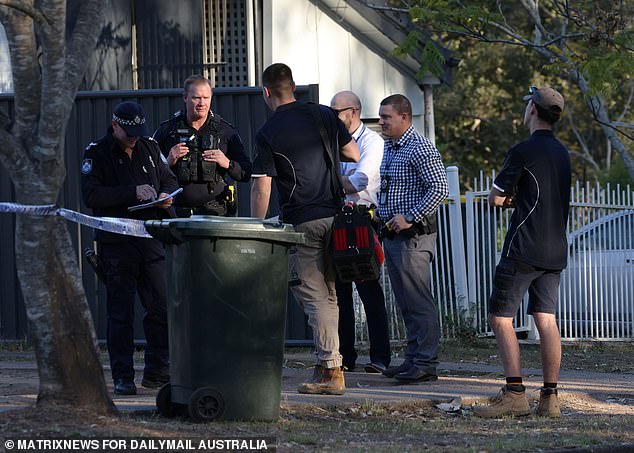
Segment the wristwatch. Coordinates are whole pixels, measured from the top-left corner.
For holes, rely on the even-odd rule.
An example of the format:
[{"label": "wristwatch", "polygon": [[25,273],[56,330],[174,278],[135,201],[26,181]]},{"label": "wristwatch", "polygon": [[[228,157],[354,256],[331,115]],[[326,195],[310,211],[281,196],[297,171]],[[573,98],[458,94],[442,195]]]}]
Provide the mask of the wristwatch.
[{"label": "wristwatch", "polygon": [[414,216],[411,214],[406,214],[404,217],[405,221],[408,223],[413,224],[414,222]]}]

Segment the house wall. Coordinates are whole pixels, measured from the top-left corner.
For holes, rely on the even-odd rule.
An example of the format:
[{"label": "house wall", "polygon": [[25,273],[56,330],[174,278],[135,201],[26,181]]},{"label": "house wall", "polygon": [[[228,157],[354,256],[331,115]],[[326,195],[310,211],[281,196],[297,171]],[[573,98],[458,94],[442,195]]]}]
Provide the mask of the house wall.
[{"label": "house wall", "polygon": [[329,105],[332,97],[338,91],[350,89],[359,95],[363,105],[362,118],[377,118],[380,101],[389,95],[399,93],[406,95],[412,103],[415,127],[423,132],[424,96],[416,81],[404,75],[357,39],[308,0],[263,0],[264,47],[263,52],[264,66],[277,62],[282,62],[290,66],[297,84],[319,84],[320,103]]}]

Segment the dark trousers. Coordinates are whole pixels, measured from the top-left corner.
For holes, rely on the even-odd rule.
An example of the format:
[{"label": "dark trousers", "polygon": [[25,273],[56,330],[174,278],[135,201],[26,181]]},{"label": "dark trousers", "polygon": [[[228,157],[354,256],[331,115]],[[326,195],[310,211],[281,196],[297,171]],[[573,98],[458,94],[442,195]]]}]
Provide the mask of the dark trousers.
[{"label": "dark trousers", "polygon": [[144,375],[150,377],[163,376],[169,374],[169,357],[166,303],[166,280],[164,247],[158,240],[142,238],[130,238],[123,243],[100,243],[100,252],[106,277],[107,299],[107,342],[113,379],[134,379],[133,357],[134,349],[134,322],[135,300],[137,292],[144,310],[143,326],[146,339]]},{"label": "dark trousers", "polygon": [[385,239],[383,244],[392,290],[403,317],[407,333],[407,344],[405,354],[405,361],[411,363],[427,373],[436,374],[440,336],[440,328],[437,311],[431,287],[430,263],[434,256],[437,233],[425,235],[419,235],[408,239],[398,235],[393,239]]},{"label": "dark trousers", "polygon": [[[372,363],[382,364],[386,367],[390,365],[391,352],[390,348],[387,315],[383,290],[378,280],[362,282],[354,282],[363,304],[366,316],[370,346],[370,359]],[[336,279],[337,302],[339,307],[339,321],[338,328],[340,343],[340,351],[343,357],[343,365],[353,370],[357,357],[357,353],[355,349],[355,319],[352,283],[344,283]]]}]

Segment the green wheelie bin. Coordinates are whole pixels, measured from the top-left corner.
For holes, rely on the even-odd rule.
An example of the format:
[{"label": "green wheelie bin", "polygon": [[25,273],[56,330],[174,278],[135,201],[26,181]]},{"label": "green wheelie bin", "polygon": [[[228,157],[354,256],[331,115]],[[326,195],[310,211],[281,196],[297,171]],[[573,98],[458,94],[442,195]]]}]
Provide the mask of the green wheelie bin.
[{"label": "green wheelie bin", "polygon": [[144,224],[149,233],[167,245],[168,316],[170,363],[170,382],[159,390],[156,401],[159,413],[167,417],[187,413],[195,421],[230,420],[250,420],[269,421],[279,419],[288,274],[287,267],[289,248],[304,241],[303,234],[295,232],[292,226],[253,218],[232,218],[209,216],[194,216],[189,218],[148,221]]}]

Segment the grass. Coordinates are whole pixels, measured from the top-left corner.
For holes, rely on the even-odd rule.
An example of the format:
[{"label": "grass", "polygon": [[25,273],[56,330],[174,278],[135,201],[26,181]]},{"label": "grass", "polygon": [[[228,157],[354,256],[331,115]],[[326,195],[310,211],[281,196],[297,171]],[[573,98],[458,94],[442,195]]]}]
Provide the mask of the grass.
[{"label": "grass", "polygon": [[[570,342],[562,344],[562,369],[607,372],[634,372],[634,361],[627,359],[634,356],[634,342],[606,342],[595,341],[591,342]],[[449,339],[442,342],[439,356],[441,361],[454,362],[483,363],[495,365],[500,364],[495,340],[491,338],[478,338],[465,342],[458,339]],[[532,341],[520,340],[522,366],[528,368],[541,368],[541,362],[539,344]]]},{"label": "grass", "polygon": [[[47,437],[79,433],[83,436],[110,437],[172,437],[176,438],[201,437],[271,436],[277,438],[278,452],[329,451],[354,452],[492,452],[496,451],[518,452],[581,448],[602,448],[607,451],[608,446],[634,445],[634,415],[600,415],[568,408],[564,417],[558,420],[529,417],[485,420],[474,417],[468,406],[455,413],[442,412],[426,401],[407,401],[395,403],[383,403],[367,400],[362,402],[324,406],[310,405],[282,406],[279,422],[272,423],[220,422],[200,425],[179,418],[167,419],[149,412],[125,413],[117,417],[107,417],[64,411],[60,408],[14,410],[0,413],[0,430],[4,437]],[[633,372],[634,343],[596,343],[564,344],[563,368],[610,372]],[[500,364],[494,339],[472,339],[468,342],[455,340],[443,341],[440,356],[442,361]],[[524,367],[539,367],[539,347],[524,341],[521,348]],[[10,358],[12,351],[29,352],[29,347],[1,344],[0,351]],[[308,350],[290,349],[289,352],[312,353]]]}]

